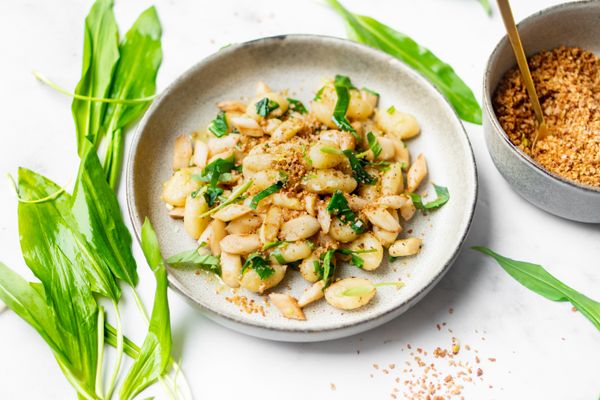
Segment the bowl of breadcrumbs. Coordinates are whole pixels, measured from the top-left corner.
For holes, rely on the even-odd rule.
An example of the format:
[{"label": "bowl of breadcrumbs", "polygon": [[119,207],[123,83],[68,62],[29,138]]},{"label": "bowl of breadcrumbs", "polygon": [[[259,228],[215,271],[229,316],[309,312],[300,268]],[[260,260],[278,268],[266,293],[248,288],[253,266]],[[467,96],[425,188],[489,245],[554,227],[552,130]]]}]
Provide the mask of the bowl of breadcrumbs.
[{"label": "bowl of breadcrumbs", "polygon": [[507,37],[500,41],[490,57],[484,79],[484,131],[488,150],[498,170],[517,192],[533,204],[553,214],[572,220],[591,223],[600,223],[600,23],[600,1],[584,1],[559,5],[542,11],[523,20],[518,26],[528,59],[530,70],[541,104],[549,134],[533,146],[536,129],[534,113]]}]

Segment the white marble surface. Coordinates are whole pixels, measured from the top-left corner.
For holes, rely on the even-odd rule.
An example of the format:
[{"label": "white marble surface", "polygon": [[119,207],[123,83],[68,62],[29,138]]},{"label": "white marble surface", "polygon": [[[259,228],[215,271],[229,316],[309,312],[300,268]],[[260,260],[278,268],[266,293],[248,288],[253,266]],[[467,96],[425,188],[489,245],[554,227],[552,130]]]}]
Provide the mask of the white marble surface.
[{"label": "white marble surface", "polygon": [[[330,342],[311,344],[285,344],[254,339],[227,330],[205,319],[172,292],[171,299],[175,357],[181,358],[197,399],[299,399],[303,398],[334,399],[388,399],[396,386],[401,396],[404,386],[393,381],[399,376],[401,383],[411,375],[402,372],[407,362],[415,364],[409,353],[419,346],[430,353],[423,360],[430,362],[434,347],[450,348],[452,335],[460,341],[461,349],[455,360],[475,365],[472,383],[464,384],[463,395],[468,399],[597,399],[600,392],[600,333],[568,305],[550,302],[521,287],[495,264],[468,249],[471,245],[486,245],[512,257],[541,263],[560,279],[595,298],[600,298],[600,232],[598,227],[560,220],[533,207],[514,194],[495,169],[485,148],[480,126],[466,124],[479,167],[480,194],[477,212],[464,250],[447,276],[422,302],[398,319],[363,335]],[[71,0],[61,2],[2,0],[0,4],[0,118],[2,125],[0,148],[0,172],[16,172],[17,165],[31,168],[65,184],[74,178],[77,163],[69,100],[39,85],[29,72],[36,68],[71,88],[79,77],[83,19],[92,2]],[[344,36],[343,22],[318,1],[178,1],[155,1],[164,27],[164,62],[159,77],[159,88],[163,88],[190,65],[229,43],[270,35],[299,32]],[[503,32],[499,15],[487,19],[476,0],[346,1],[351,9],[373,16],[405,32],[447,60],[480,97],[482,74],[487,56]],[[0,399],[62,399],[75,397],[40,337],[10,311],[0,314]],[[7,183],[0,185],[0,259],[22,273],[29,275],[21,257],[18,243],[16,201]],[[119,1],[116,7],[117,18],[124,30],[151,1]],[[128,297],[126,301],[126,328],[139,342],[145,330]],[[559,1],[513,1],[517,20]],[[146,301],[151,299],[154,283],[148,271],[142,267],[140,289]],[[440,358],[435,361],[442,377],[459,371]],[[381,369],[392,363],[397,366],[386,375]],[[480,379],[474,375],[478,366],[484,371]],[[476,348],[482,364],[474,364]],[[439,331],[435,324],[448,323]]]}]

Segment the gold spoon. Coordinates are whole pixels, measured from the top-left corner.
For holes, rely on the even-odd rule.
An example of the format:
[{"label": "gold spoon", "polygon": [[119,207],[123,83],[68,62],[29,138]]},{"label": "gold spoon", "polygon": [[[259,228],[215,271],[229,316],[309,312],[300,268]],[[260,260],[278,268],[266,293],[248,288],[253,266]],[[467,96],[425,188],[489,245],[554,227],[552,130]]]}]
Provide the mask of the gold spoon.
[{"label": "gold spoon", "polygon": [[497,0],[497,1],[508,36],[510,42],[512,47],[532,105],[538,125],[531,147],[532,152],[538,140],[546,137],[548,133],[541,107],[528,65],[526,57],[510,5],[508,0]]}]

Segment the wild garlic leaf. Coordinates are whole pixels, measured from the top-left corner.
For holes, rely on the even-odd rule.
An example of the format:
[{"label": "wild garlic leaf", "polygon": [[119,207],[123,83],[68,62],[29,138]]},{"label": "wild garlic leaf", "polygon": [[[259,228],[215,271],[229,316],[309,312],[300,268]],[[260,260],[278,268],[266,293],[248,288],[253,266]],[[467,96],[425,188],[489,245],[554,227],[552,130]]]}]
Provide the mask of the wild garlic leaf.
[{"label": "wild garlic leaf", "polygon": [[[97,253],[91,236],[86,236],[87,232],[80,232],[78,223],[72,211],[74,198],[64,192],[52,201],[31,204],[26,202],[19,202],[18,211],[22,253],[29,267],[45,286],[50,278],[45,274],[52,274],[50,268],[55,259],[65,259],[85,281],[92,291],[108,298],[118,301],[121,291],[115,280],[110,267],[103,255]],[[41,175],[20,167],[18,177],[19,199],[30,200],[42,198],[58,190],[59,186]]]},{"label": "wild garlic leaf", "polygon": [[[110,91],[110,98],[122,100],[144,98],[154,95],[156,90],[156,77],[162,61],[162,52],[161,41],[162,29],[155,7],[150,7],[141,13],[124,37],[118,48],[120,56],[112,80]],[[104,160],[104,167],[107,179],[114,190],[119,176],[123,157],[124,137],[123,131],[140,117],[149,106],[150,102],[142,102],[137,104],[117,103],[106,105],[106,112],[102,121],[102,134],[108,135],[109,141]],[[97,146],[98,142],[93,142]]]},{"label": "wild garlic leaf", "polygon": [[247,269],[254,269],[259,276],[262,281],[270,277],[275,271],[270,265],[269,261],[265,258],[259,253],[251,253],[247,258],[242,268],[242,274],[244,274]]},{"label": "wild garlic leaf", "polygon": [[327,211],[334,216],[338,216],[340,220],[345,224],[350,224],[351,227],[355,232],[360,233],[364,231],[365,225],[363,221],[357,218],[356,214],[351,210],[345,197],[342,191],[337,190],[332,196],[326,207]]},{"label": "wild garlic leaf", "polygon": [[9,308],[35,329],[51,348],[53,352],[59,354],[64,353],[61,337],[56,325],[56,321],[54,311],[47,302],[43,290],[39,291],[18,274],[4,264],[0,262],[0,298],[6,305]]},{"label": "wild garlic leaf", "polygon": [[376,159],[380,154],[382,150],[382,148],[376,137],[372,132],[368,132],[367,135],[367,139],[370,150],[373,152],[373,158]]},{"label": "wild garlic leaf", "polygon": [[332,249],[323,254],[320,258],[321,262],[321,273],[322,279],[325,283],[325,286],[328,286],[332,281],[335,269],[335,260],[334,255],[336,251],[335,249]]},{"label": "wild garlic leaf", "polygon": [[269,250],[269,249],[285,245],[287,245],[288,242],[284,241],[280,241],[279,240],[275,241],[269,242],[264,245],[261,250],[264,251]]},{"label": "wild garlic leaf", "polygon": [[442,92],[463,120],[477,124],[481,124],[482,118],[482,110],[471,90],[449,65],[445,63],[429,50],[419,44],[409,37],[370,17],[354,14],[347,9],[337,0],[327,0],[328,4],[345,20],[348,30],[348,34],[351,39],[381,50],[397,58],[419,72]]},{"label": "wild garlic leaf", "polygon": [[265,97],[255,104],[257,114],[265,118],[273,111],[278,108],[279,108],[279,104],[275,101],[271,100],[267,97]]},{"label": "wild garlic leaf", "polygon": [[308,111],[302,102],[299,100],[291,98],[288,97],[287,100],[290,105],[290,109],[294,111],[298,112],[301,114],[306,114],[309,112]]},{"label": "wild garlic leaf", "polygon": [[155,231],[147,218],[142,226],[141,243],[142,249],[146,259],[155,276],[156,286],[153,308],[148,332],[140,350],[139,355],[132,365],[123,382],[119,396],[121,400],[131,400],[143,390],[158,380],[167,370],[170,360],[172,342],[170,324],[170,317],[167,293],[168,282],[166,269],[163,261]]},{"label": "wild garlic leaf", "polygon": [[81,160],[79,171],[72,199],[71,209],[74,221],[79,232],[86,237],[92,248],[95,255],[106,264],[108,268],[116,278],[125,282],[131,287],[135,287],[138,283],[137,266],[132,253],[132,241],[131,236],[123,221],[120,208],[115,193],[104,178],[104,172],[94,149],[89,145]]},{"label": "wild garlic leaf", "polygon": [[282,181],[277,181],[276,183],[266,188],[257,194],[253,197],[250,203],[250,207],[253,209],[257,208],[259,202],[272,194],[273,194],[279,191],[283,188],[284,182]]},{"label": "wild garlic leaf", "polygon": [[342,152],[347,158],[353,171],[353,176],[358,182],[370,185],[376,184],[377,178],[369,174],[364,168],[362,161],[350,150],[343,150]]},{"label": "wild garlic leaf", "polygon": [[490,3],[489,0],[479,0],[479,1],[481,5],[484,9],[487,15],[491,17],[492,15],[492,8]]},{"label": "wild garlic leaf", "polygon": [[350,101],[350,95],[349,91],[353,86],[350,80],[347,76],[339,75],[335,75],[334,86],[337,96],[337,100],[334,109],[332,119],[333,121],[341,130],[351,132],[358,141],[358,134],[348,120],[346,116]]},{"label": "wild garlic leaf", "polygon": [[433,184],[437,197],[436,199],[430,202],[424,204],[420,195],[416,193],[408,193],[412,200],[413,204],[417,209],[426,210],[430,210],[439,208],[448,202],[450,198],[449,192],[446,187],[440,186]]},{"label": "wild garlic leaf", "polygon": [[[85,21],[84,42],[81,78],[75,90],[75,94],[101,98],[108,98],[114,70],[119,58],[119,34],[113,11],[113,0],[97,0],[92,7]],[[106,108],[105,103],[74,99],[72,103],[72,113],[75,121],[77,136],[77,146],[79,154],[83,154],[86,137],[97,147],[101,135],[100,130],[103,114]]]},{"label": "wild garlic leaf", "polygon": [[[57,328],[62,338],[63,357],[57,359],[70,383],[81,393],[94,397],[98,352],[98,307],[92,291],[113,298],[118,298],[118,288],[110,273],[103,270],[97,256],[90,254],[90,248],[84,237],[73,228],[72,217],[69,218],[70,196],[64,192],[54,200],[37,204],[19,203],[18,212],[22,252],[28,266],[43,284],[46,300],[55,312]],[[29,200],[44,197],[57,191],[58,186],[42,176],[31,171],[20,168],[19,173],[19,198]]]},{"label": "wild garlic leaf", "polygon": [[227,122],[226,115],[224,111],[220,111],[215,118],[211,122],[208,129],[212,134],[218,138],[220,138],[228,134],[229,127]]},{"label": "wild garlic leaf", "polygon": [[199,248],[196,249],[176,254],[166,259],[167,264],[174,268],[192,267],[201,269],[220,275],[220,262],[219,257],[208,254],[201,254],[198,252]]},{"label": "wild garlic leaf", "polygon": [[564,302],[568,301],[591,322],[600,331],[600,303],[588,297],[564,284],[549,273],[540,265],[527,262],[514,260],[500,255],[485,247],[477,246],[472,249],[494,258],[503,269],[516,280],[524,286],[534,292],[552,301]]}]

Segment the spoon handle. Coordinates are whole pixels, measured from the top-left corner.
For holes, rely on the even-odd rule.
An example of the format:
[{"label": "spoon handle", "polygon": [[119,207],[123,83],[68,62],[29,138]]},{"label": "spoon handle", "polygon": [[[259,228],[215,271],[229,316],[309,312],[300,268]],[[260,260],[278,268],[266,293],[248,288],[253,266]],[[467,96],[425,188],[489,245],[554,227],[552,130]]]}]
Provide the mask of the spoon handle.
[{"label": "spoon handle", "polygon": [[535,88],[528,65],[526,57],[518,31],[514,19],[509,2],[508,0],[497,0],[497,1],[508,36],[510,42],[516,57],[517,63],[524,81],[534,111],[538,126],[544,126],[545,128],[544,118],[539,100]]}]

